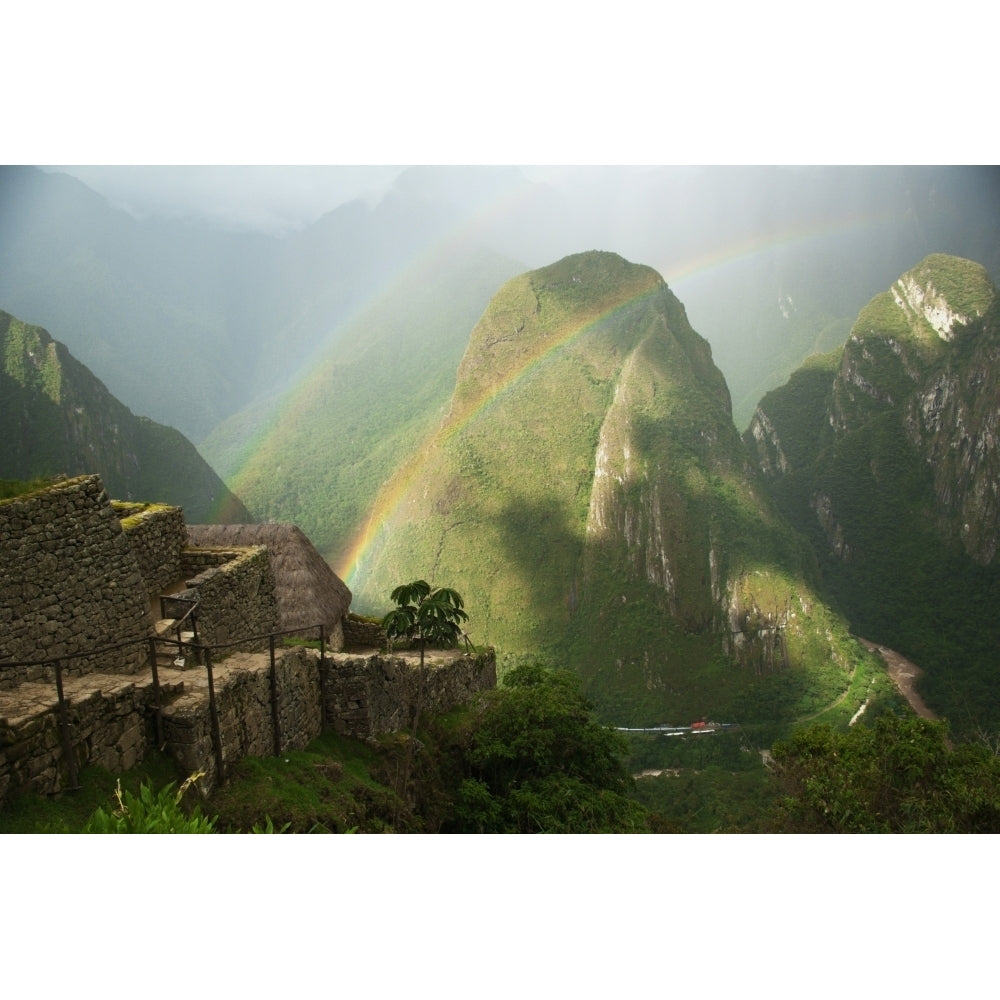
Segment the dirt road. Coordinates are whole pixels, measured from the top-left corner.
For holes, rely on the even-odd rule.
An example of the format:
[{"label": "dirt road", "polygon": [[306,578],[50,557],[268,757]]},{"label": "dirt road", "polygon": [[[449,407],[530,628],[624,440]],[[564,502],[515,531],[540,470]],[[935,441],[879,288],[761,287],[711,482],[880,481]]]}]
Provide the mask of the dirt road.
[{"label": "dirt road", "polygon": [[887,665],[889,676],[903,696],[920,717],[936,721],[939,717],[928,708],[917,691],[915,685],[923,670],[895,651],[888,648],[859,637],[859,641],[870,651],[879,653]]}]

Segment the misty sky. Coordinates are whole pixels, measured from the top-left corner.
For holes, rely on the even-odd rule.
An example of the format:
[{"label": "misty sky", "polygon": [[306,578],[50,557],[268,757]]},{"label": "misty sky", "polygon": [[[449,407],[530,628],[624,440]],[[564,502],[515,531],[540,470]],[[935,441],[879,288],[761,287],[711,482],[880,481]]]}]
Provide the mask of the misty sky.
[{"label": "misty sky", "polygon": [[357,198],[376,200],[384,194],[403,168],[391,166],[177,166],[48,166],[44,169],[72,174],[113,204],[140,218],[152,215],[171,217],[203,216],[222,226],[276,233],[301,228],[344,202]]},{"label": "misty sky", "polygon": [[[113,205],[137,217],[203,217],[219,227],[279,234],[307,226],[342,203],[360,198],[374,204],[386,194],[406,167],[401,165],[291,166],[137,166],[59,165],[42,169],[70,174],[107,199]],[[583,169],[571,166],[528,166],[517,167],[526,182],[591,187],[594,205],[607,205],[623,182],[621,169]],[[440,191],[443,196],[463,197],[468,203],[483,199],[483,191]]]}]

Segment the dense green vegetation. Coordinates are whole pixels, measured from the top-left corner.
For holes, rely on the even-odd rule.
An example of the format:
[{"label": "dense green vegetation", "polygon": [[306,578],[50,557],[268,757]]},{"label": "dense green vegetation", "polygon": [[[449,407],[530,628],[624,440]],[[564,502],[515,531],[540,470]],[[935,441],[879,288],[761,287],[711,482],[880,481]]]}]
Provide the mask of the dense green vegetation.
[{"label": "dense green vegetation", "polygon": [[772,776],[762,765],[759,753],[744,746],[738,733],[719,736],[689,737],[689,743],[681,745],[678,739],[670,740],[675,746],[669,755],[672,764],[656,762],[642,769],[635,783],[635,797],[650,813],[657,832],[700,833],[746,833],[767,832],[770,813],[776,806],[781,793]]},{"label": "dense green vegetation", "polygon": [[[574,256],[509,282],[493,299],[473,332],[461,366],[449,415],[432,444],[384,492],[395,504],[353,579],[354,604],[363,610],[383,612],[382,597],[402,574],[453,580],[475,611],[468,628],[474,640],[497,646],[504,667],[538,656],[581,675],[602,719],[618,725],[684,721],[706,714],[746,724],[770,724],[780,733],[797,718],[820,711],[848,690],[857,651],[842,622],[821,601],[815,557],[764,498],[748,469],[730,414],[728,390],[705,342],[689,326],[682,306],[654,272],[609,253]],[[776,628],[744,633],[745,621],[769,618]]]},{"label": "dense green vegetation", "polygon": [[346,320],[297,384],[254,405],[222,423],[200,444],[201,450],[259,520],[295,522],[342,575],[352,542],[363,526],[379,489],[439,423],[454,385],[454,376],[471,329],[493,290],[519,267],[502,258],[474,253],[450,270],[427,265],[410,268],[358,315]]},{"label": "dense green vegetation", "polygon": [[458,784],[452,813],[442,828],[447,832],[551,833],[643,832],[648,830],[646,812],[629,797],[633,785],[622,761],[628,745],[617,733],[594,720],[591,703],[581,694],[579,679],[566,671],[551,672],[538,665],[521,665],[506,673],[501,688],[489,694],[464,723],[455,727],[448,743]]},{"label": "dense green vegetation", "polygon": [[391,733],[370,744],[326,732],[303,751],[287,751],[279,757],[245,758],[232,768],[226,783],[205,800],[175,791],[178,774],[174,762],[155,753],[118,782],[99,767],[83,770],[81,791],[65,793],[57,800],[22,792],[0,808],[0,832],[254,832],[254,828],[289,833],[360,832],[641,832],[648,828],[646,810],[630,797],[632,782],[624,764],[628,744],[615,732],[597,722],[575,676],[529,664],[512,671],[499,688],[444,716],[423,719],[417,734]]},{"label": "dense green vegetation", "polygon": [[371,833],[378,832],[674,832],[697,833],[805,832],[1000,832],[1000,757],[985,743],[951,745],[946,725],[919,720],[891,700],[873,703],[857,725],[818,723],[796,728],[774,744],[772,767],[764,767],[759,732],[748,726],[697,735],[621,734],[599,723],[576,675],[526,662],[508,671],[500,687],[445,715],[425,718],[417,734],[396,733],[364,743],[327,731],[304,750],[240,761],[207,800],[197,795],[196,777],[180,784],[175,762],[153,751],[137,768],[117,778],[97,767],[83,770],[80,790],[52,798],[19,792],[0,809],[0,833],[71,832]]},{"label": "dense green vegetation", "polygon": [[947,725],[909,716],[884,715],[872,726],[856,726],[844,733],[822,724],[799,730],[773,748],[784,796],[773,825],[778,830],[792,832],[864,833],[994,833],[1000,831],[1000,758],[988,746],[973,744],[949,745]]}]

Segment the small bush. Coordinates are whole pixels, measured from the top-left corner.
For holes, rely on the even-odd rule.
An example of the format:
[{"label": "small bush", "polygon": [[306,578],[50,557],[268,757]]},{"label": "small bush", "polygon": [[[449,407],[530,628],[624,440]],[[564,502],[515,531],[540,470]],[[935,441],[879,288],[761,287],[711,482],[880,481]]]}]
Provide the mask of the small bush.
[{"label": "small bush", "polygon": [[180,803],[184,793],[204,772],[199,772],[189,777],[174,793],[174,783],[170,783],[156,792],[149,783],[141,784],[138,795],[122,790],[119,779],[115,793],[118,806],[109,813],[99,806],[83,828],[83,833],[112,834],[213,833],[216,819],[203,816],[198,805],[187,815],[181,808]]}]

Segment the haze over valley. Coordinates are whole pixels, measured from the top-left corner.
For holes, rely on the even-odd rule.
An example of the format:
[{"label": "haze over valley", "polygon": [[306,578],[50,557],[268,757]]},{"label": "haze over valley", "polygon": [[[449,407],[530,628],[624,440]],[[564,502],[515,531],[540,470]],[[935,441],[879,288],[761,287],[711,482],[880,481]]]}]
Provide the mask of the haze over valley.
[{"label": "haze over valley", "polygon": [[[921,695],[962,740],[1000,733],[997,606],[1000,601],[1000,324],[1000,169],[992,167],[420,167],[370,168],[0,168],[1,479],[20,480],[97,470],[122,497],[179,504],[200,520],[295,522],[353,591],[353,611],[382,617],[394,586],[421,577],[465,595],[472,642],[496,646],[503,672],[539,659],[575,673],[603,722],[636,729],[709,720],[741,727],[698,753],[736,774],[807,720],[829,723],[837,732],[909,713],[877,650],[884,645],[921,665]],[[676,739],[651,738],[632,746],[633,762],[657,773],[695,761]],[[646,783],[648,805],[663,809],[666,794]]]}]

